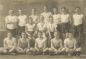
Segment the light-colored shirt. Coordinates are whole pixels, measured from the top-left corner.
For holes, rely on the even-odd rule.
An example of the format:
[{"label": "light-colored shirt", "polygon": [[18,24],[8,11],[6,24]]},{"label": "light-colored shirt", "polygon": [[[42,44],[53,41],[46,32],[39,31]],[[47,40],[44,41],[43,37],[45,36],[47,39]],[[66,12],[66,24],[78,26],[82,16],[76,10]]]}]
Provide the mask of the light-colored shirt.
[{"label": "light-colored shirt", "polygon": [[35,25],[36,24],[31,24],[27,23],[25,27],[27,28],[27,31],[34,31]]},{"label": "light-colored shirt", "polygon": [[21,26],[25,26],[26,22],[26,20],[27,16],[25,15],[19,15],[18,18],[19,22],[18,25]]},{"label": "light-colored shirt", "polygon": [[53,23],[47,23],[46,27],[47,25],[47,31],[52,32],[54,32],[56,29],[57,25]]},{"label": "light-colored shirt", "polygon": [[16,29],[17,25],[17,23],[18,21],[16,16],[12,16],[8,15],[7,17],[6,15],[5,21],[7,29]]},{"label": "light-colored shirt", "polygon": [[61,23],[68,23],[69,21],[69,16],[70,18],[69,14],[61,14]]},{"label": "light-colored shirt", "polygon": [[79,14],[78,16],[78,14],[74,14],[73,17],[73,18],[74,23],[72,24],[76,26],[82,24],[83,19],[84,15],[83,14]]},{"label": "light-colored shirt", "polygon": [[30,16],[33,20],[33,21],[35,24],[38,20],[38,16],[36,15],[30,15]]},{"label": "light-colored shirt", "polygon": [[61,18],[60,14],[54,14],[53,16],[53,20],[55,24],[60,24],[60,20],[61,22],[60,18],[61,20],[60,16]]},{"label": "light-colored shirt", "polygon": [[46,29],[46,25],[43,23],[38,23],[37,25],[37,29],[40,31],[45,31]]},{"label": "light-colored shirt", "polygon": [[51,12],[44,12],[40,14],[44,17],[44,21],[46,24],[49,20],[49,16],[53,15],[52,14]]}]

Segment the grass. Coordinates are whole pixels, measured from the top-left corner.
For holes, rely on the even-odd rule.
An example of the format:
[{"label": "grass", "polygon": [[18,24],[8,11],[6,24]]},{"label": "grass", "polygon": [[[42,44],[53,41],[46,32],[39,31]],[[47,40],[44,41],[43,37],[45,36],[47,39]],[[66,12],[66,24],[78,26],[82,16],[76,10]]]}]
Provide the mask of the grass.
[{"label": "grass", "polygon": [[60,55],[56,56],[58,55],[53,56],[45,55],[34,55],[36,56],[30,55],[0,55],[0,59],[85,59],[86,57],[85,55],[81,56],[58,56]]}]

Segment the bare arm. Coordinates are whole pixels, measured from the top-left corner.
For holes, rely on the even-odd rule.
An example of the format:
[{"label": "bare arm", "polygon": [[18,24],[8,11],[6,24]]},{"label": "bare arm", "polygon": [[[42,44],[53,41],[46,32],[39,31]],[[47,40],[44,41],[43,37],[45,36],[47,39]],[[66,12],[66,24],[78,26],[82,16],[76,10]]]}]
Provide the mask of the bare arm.
[{"label": "bare arm", "polygon": [[12,52],[15,48],[16,50],[16,39],[14,39],[13,46],[9,51],[10,52]]},{"label": "bare arm", "polygon": [[5,39],[3,42],[3,44],[5,49],[9,48],[8,47]]},{"label": "bare arm", "polygon": [[35,41],[35,49],[40,50],[38,48],[38,44],[36,40]]},{"label": "bare arm", "polygon": [[51,48],[55,50],[58,50],[54,47],[53,42],[53,38],[51,41]]}]

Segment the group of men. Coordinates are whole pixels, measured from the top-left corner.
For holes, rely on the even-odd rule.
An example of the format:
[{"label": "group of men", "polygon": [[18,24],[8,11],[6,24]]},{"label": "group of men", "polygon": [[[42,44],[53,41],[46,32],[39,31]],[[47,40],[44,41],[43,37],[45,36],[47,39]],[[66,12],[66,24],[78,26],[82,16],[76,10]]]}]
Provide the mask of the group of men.
[{"label": "group of men", "polygon": [[37,9],[33,8],[30,16],[25,15],[22,10],[18,10],[19,15],[18,16],[14,15],[13,10],[9,10],[9,14],[7,17],[6,15],[5,22],[7,30],[8,33],[6,38],[3,41],[4,48],[3,46],[0,50],[0,52],[5,54],[7,53],[11,53],[15,52],[18,53],[22,53],[29,54],[27,53],[36,54],[62,54],[75,55],[79,55],[81,51],[81,46],[78,46],[78,42],[80,41],[77,41],[81,39],[77,38],[82,36],[82,28],[84,15],[81,12],[79,7],[76,7],[73,15],[70,15],[65,7],[62,7],[60,12],[59,13],[57,8],[53,8],[53,12],[49,12],[47,7],[45,6],[44,5],[43,13],[42,13],[39,15],[36,14],[36,10]]}]

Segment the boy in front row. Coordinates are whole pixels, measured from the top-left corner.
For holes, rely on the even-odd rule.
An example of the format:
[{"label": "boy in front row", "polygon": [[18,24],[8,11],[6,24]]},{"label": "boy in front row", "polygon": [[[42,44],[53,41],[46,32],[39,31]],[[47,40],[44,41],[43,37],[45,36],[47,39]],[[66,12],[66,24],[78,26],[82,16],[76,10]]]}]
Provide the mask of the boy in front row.
[{"label": "boy in front row", "polygon": [[70,56],[71,55],[79,55],[81,51],[81,50],[80,46],[79,48],[77,48],[77,44],[76,40],[73,36],[72,33],[69,33],[68,38],[67,37],[64,41],[64,48],[61,50],[65,52]]},{"label": "boy in front row", "polygon": [[23,32],[22,31],[21,36],[18,41],[17,49],[17,53],[22,54],[26,54],[27,52],[30,48],[29,39],[26,38],[26,34]]},{"label": "boy in front row", "polygon": [[7,54],[15,53],[16,51],[16,38],[15,38],[11,35],[13,34],[9,32],[7,35],[8,36],[4,39],[3,43],[4,47],[2,48],[0,48],[0,53]]},{"label": "boy in front row", "polygon": [[60,54],[62,51],[62,40],[60,39],[59,32],[54,32],[54,37],[55,38],[51,39],[51,48],[49,48],[50,54]]},{"label": "boy in front row", "polygon": [[43,54],[49,49],[47,48],[46,47],[46,40],[43,36],[43,32],[38,32],[38,37],[35,41],[35,48],[30,49],[29,51],[34,53],[35,54]]}]

